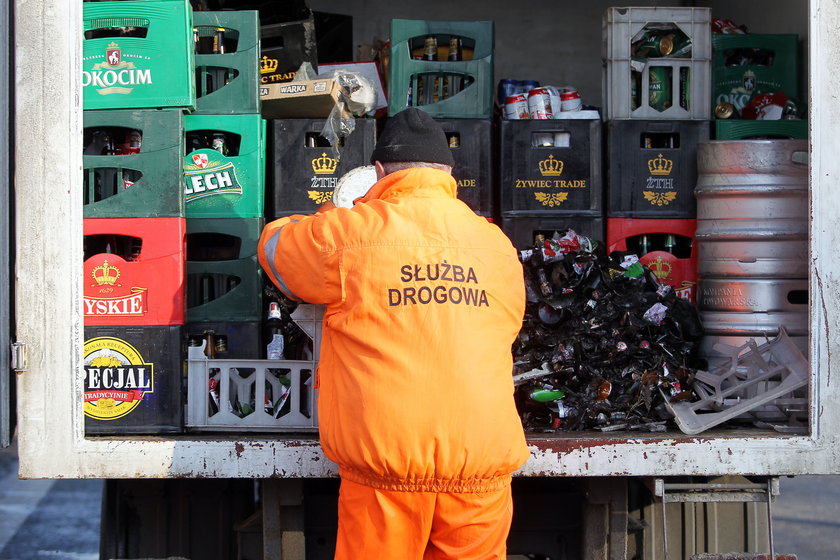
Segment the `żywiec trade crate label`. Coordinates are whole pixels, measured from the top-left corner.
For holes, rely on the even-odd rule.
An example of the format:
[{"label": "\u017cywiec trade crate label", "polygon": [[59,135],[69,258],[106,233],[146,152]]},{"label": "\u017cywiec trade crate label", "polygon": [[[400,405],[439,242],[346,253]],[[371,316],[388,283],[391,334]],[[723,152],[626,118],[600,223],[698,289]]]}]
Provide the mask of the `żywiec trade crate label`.
[{"label": "\u017cywiec trade crate label", "polygon": [[[134,285],[134,281],[128,282],[121,280],[122,272],[119,266],[108,264],[108,254],[99,254],[92,257],[85,262],[85,280],[83,305],[85,317],[97,317],[101,316],[118,317],[144,317],[148,311],[148,287]],[[86,275],[89,270],[90,276]]]},{"label": "\u017cywiec trade crate label", "polygon": [[145,362],[141,354],[130,344],[123,340],[112,337],[96,337],[85,342],[83,351],[84,375],[84,412],[86,416],[99,420],[112,420],[126,416],[140,405],[146,395],[154,391],[154,364]]},{"label": "\u017cywiec trade crate label", "polygon": [[243,188],[237,178],[235,164],[220,152],[214,149],[201,149],[190,153],[186,156],[183,168],[185,184],[185,202],[187,203],[207,197],[219,195],[229,195],[242,196]]},{"label": "\u017cywiec trade crate label", "polygon": [[306,191],[308,198],[319,206],[324,203],[331,200],[335,188],[339,178],[336,174],[339,164],[338,159],[327,156],[326,152],[322,152],[320,156],[312,158],[311,165],[314,174],[310,176],[310,189]]}]

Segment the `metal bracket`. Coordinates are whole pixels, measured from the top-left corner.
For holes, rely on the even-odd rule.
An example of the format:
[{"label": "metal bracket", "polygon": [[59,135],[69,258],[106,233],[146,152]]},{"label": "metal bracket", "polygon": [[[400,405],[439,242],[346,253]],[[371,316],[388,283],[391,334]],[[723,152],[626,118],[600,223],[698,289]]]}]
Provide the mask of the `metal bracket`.
[{"label": "metal bracket", "polygon": [[11,367],[14,372],[18,374],[26,372],[28,368],[27,354],[25,343],[19,342],[15,342],[11,344]]}]

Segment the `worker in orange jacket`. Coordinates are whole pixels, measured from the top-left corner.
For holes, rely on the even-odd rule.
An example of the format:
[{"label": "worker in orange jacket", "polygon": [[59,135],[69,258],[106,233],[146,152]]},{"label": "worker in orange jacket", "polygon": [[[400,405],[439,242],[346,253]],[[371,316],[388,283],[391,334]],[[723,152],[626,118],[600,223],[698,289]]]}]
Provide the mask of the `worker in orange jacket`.
[{"label": "worker in orange jacket", "polygon": [[291,299],[326,305],[317,378],[320,438],[325,455],[338,464],[341,479],[336,559],[504,559],[512,515],[511,474],[530,456],[513,399],[511,346],[521,326],[525,302],[523,272],[514,248],[499,228],[476,214],[456,196],[456,184],[451,174],[454,161],[442,128],[426,113],[410,107],[390,118],[371,156],[379,180],[350,208],[337,208],[329,203],[315,214],[284,217],[266,225],[259,243],[259,261],[273,282]]}]

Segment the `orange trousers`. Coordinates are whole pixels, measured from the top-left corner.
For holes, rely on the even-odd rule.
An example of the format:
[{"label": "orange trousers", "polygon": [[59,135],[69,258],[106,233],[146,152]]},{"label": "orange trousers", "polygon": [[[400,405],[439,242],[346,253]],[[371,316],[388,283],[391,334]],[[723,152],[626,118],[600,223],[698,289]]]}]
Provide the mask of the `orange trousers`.
[{"label": "orange trousers", "polygon": [[340,489],[338,507],[339,518],[335,560],[504,560],[506,556],[506,542],[512,518],[512,498],[510,484],[497,491],[482,493],[448,493],[391,491],[376,489],[342,479]]}]

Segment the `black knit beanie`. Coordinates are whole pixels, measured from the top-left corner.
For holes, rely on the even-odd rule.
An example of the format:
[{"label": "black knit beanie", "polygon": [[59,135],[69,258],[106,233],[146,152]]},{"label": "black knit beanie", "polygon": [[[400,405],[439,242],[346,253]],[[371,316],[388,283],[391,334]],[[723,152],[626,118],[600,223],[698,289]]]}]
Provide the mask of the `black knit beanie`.
[{"label": "black knit beanie", "polygon": [[388,119],[382,134],[378,140],[370,158],[370,162],[423,162],[443,164],[454,167],[455,163],[444,132],[440,125],[427,113],[415,108],[407,108]]}]

